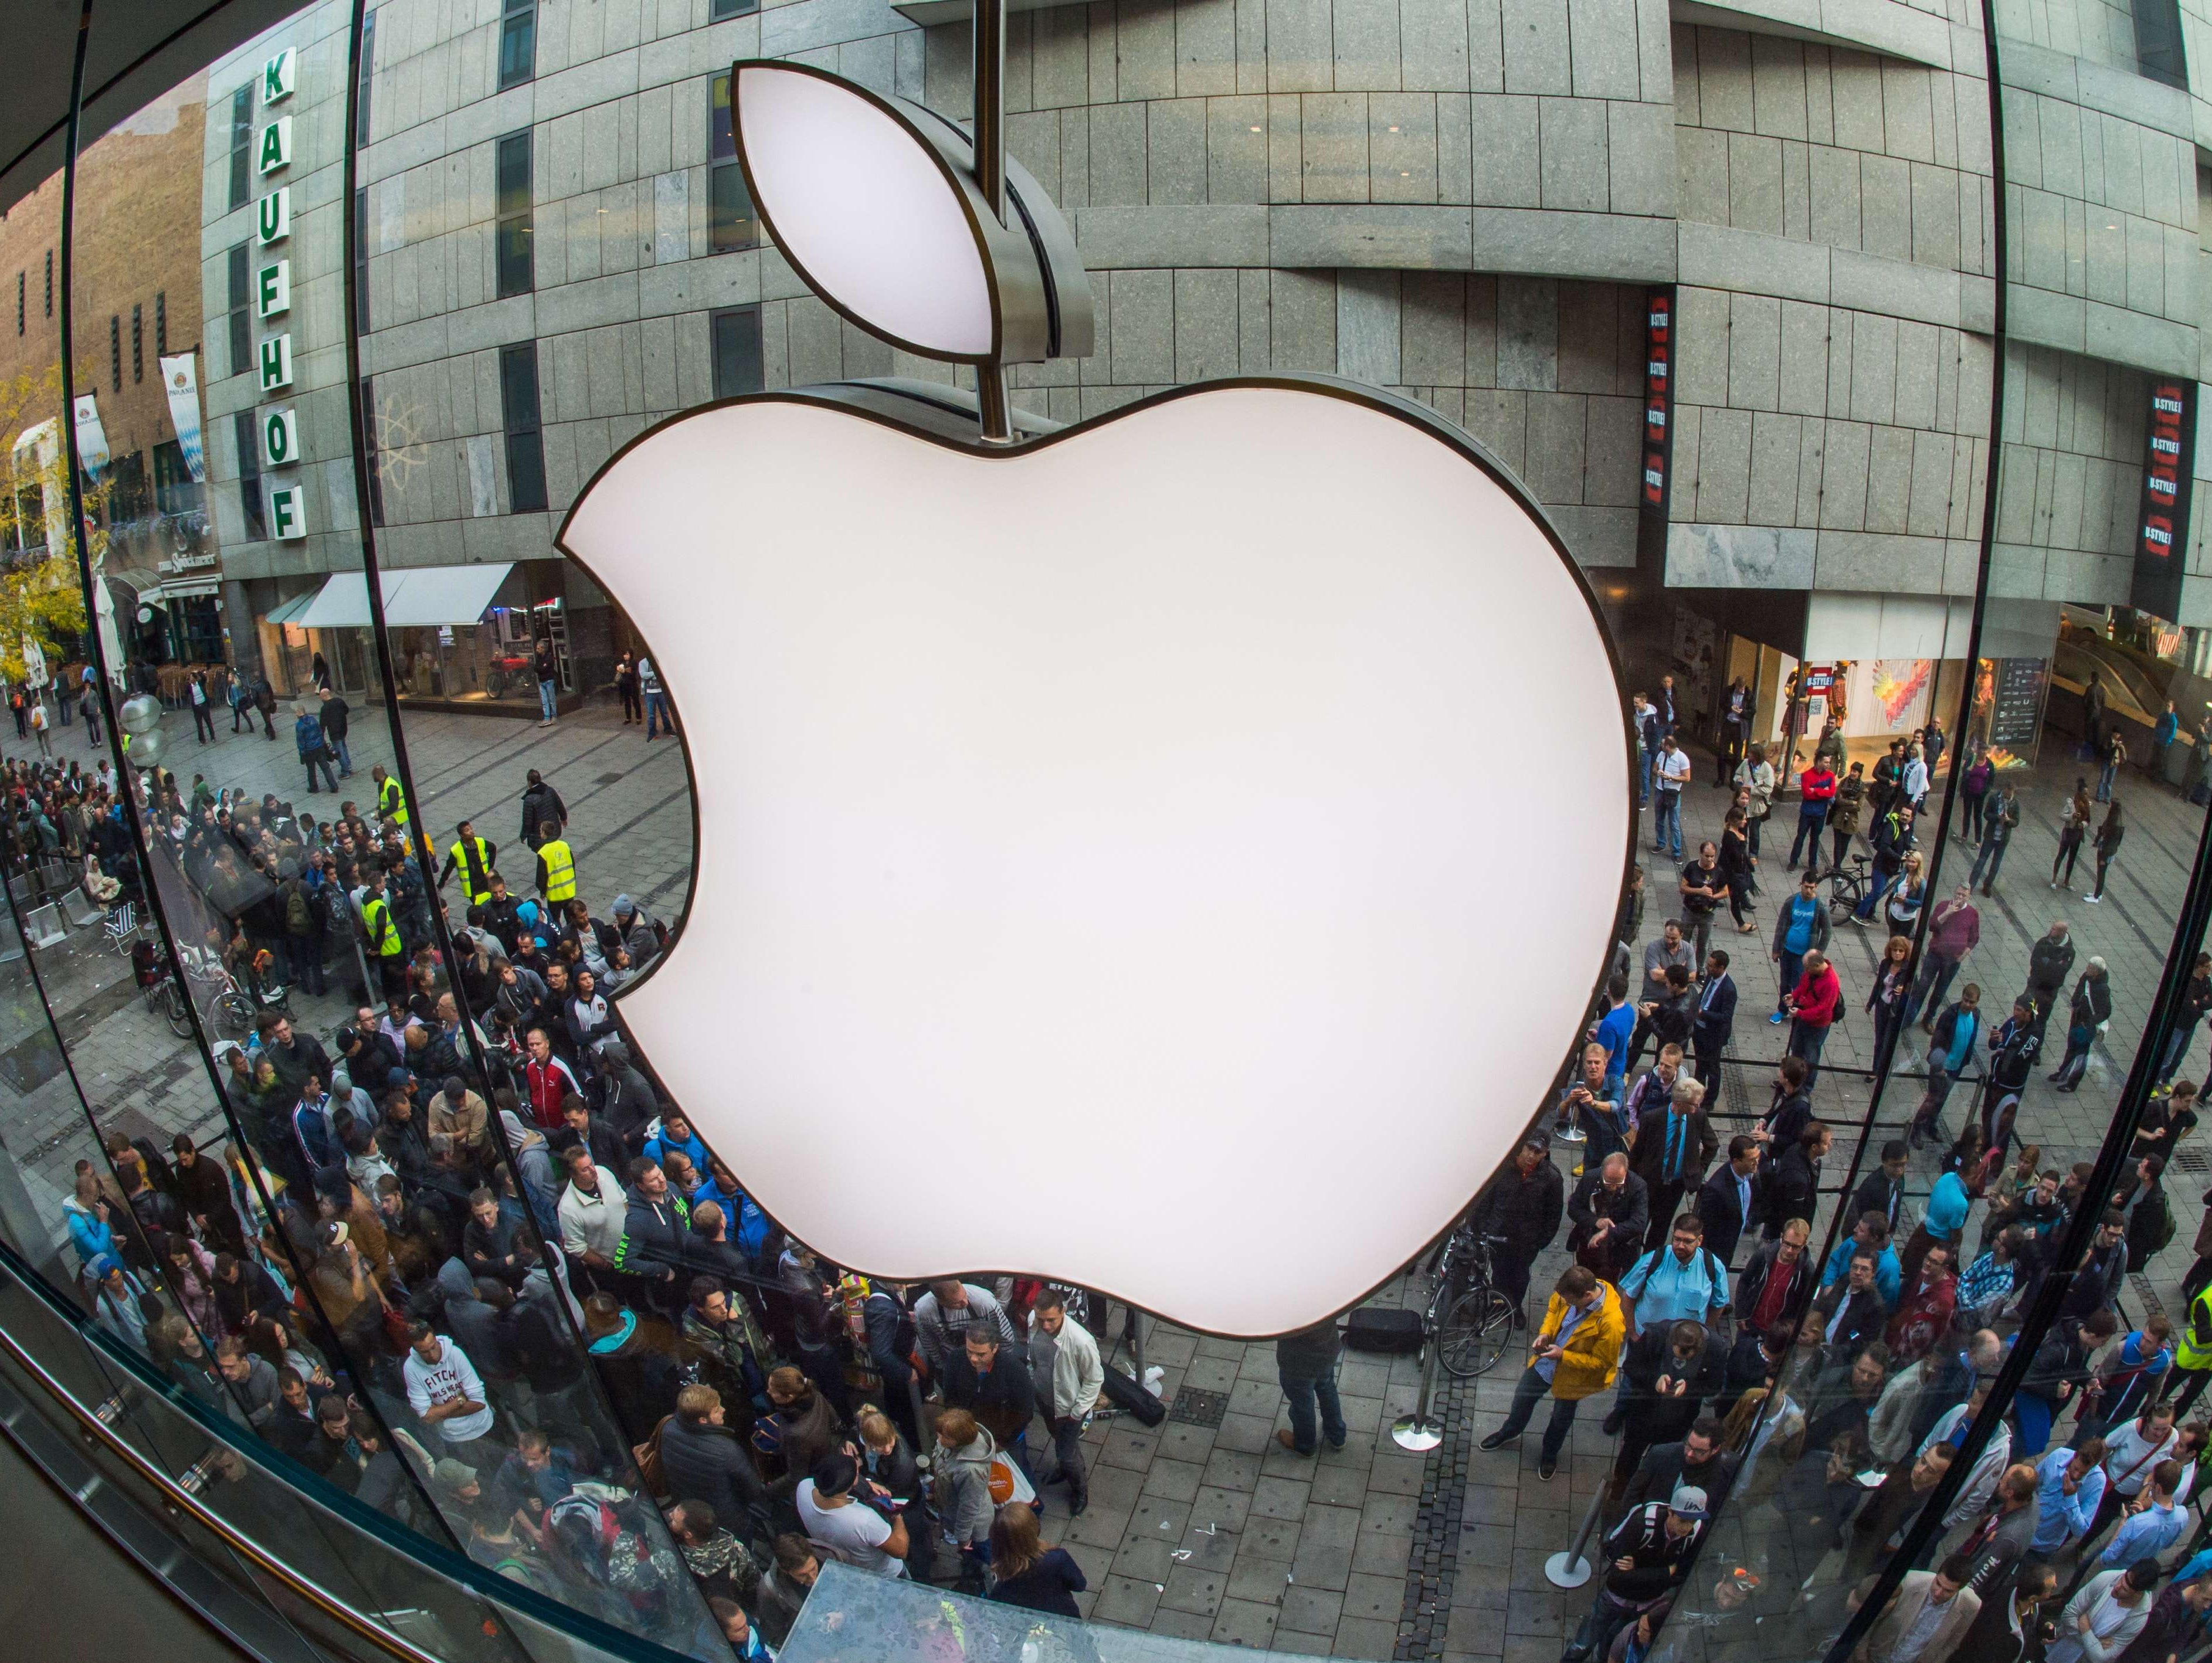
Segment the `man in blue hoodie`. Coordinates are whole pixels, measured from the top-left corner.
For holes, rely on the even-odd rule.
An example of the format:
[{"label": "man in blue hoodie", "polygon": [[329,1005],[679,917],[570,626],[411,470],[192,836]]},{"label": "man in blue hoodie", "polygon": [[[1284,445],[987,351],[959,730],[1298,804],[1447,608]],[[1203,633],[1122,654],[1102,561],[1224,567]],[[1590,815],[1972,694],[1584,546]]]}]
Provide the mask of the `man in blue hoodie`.
[{"label": "man in blue hoodie", "polygon": [[314,795],[318,791],[317,769],[333,793],[339,790],[325,740],[322,725],[319,718],[307,712],[302,705],[294,705],[295,746],[299,759],[307,768],[308,792]]}]

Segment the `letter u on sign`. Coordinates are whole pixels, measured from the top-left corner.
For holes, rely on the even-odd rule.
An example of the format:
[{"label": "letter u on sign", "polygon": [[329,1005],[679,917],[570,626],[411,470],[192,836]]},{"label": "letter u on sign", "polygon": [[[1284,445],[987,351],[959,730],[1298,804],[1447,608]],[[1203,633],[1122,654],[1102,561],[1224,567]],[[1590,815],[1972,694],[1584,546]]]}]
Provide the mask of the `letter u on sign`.
[{"label": "letter u on sign", "polygon": [[258,240],[263,246],[271,245],[288,237],[289,229],[289,191],[288,186],[279,188],[263,196],[258,200],[256,226]]}]

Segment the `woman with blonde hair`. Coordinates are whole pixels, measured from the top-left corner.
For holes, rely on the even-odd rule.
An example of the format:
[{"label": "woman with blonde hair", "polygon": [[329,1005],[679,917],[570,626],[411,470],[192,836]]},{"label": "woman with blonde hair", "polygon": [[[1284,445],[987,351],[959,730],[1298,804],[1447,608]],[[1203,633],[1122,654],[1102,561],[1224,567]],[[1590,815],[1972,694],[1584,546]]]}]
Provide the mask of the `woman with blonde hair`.
[{"label": "woman with blonde hair", "polygon": [[1871,984],[1865,1008],[1872,1014],[1875,1034],[1873,1067],[1878,1071],[1883,1068],[1893,1042],[1911,981],[1907,969],[1912,944],[1908,935],[1893,934],[1888,939]]},{"label": "woman with blonde hair", "polygon": [[998,1508],[990,1532],[993,1585],[988,1597],[990,1600],[1071,1618],[1081,1617],[1073,1595],[1085,1590],[1088,1583],[1079,1566],[1066,1550],[1042,1542],[1036,1511],[1026,1502],[1012,1502]]}]

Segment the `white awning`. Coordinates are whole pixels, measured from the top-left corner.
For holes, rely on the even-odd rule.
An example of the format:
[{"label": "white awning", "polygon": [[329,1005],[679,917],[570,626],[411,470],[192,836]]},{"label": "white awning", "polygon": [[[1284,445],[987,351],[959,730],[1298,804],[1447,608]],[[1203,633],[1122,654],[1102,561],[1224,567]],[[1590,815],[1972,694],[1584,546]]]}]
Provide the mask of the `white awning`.
[{"label": "white awning", "polygon": [[177,598],[200,596],[213,596],[220,594],[221,584],[217,578],[170,578],[163,582],[162,590],[165,598]]},{"label": "white awning", "polygon": [[[415,567],[381,574],[380,587],[387,624],[393,627],[477,624],[513,566],[509,561],[449,567]],[[331,574],[305,610],[289,621],[310,628],[368,628],[371,625],[364,574],[351,572]]]},{"label": "white awning", "polygon": [[386,617],[391,626],[474,625],[478,622],[512,567],[512,562],[490,562],[453,567],[410,568],[386,575]]},{"label": "white awning", "polygon": [[[368,628],[371,625],[365,578],[362,572],[343,572],[332,574],[302,612],[289,621],[305,628]],[[383,581],[387,595],[392,580],[387,575]]]},{"label": "white awning", "polygon": [[297,622],[316,598],[316,594],[309,593],[294,597],[283,602],[263,619],[263,622],[274,626]]}]

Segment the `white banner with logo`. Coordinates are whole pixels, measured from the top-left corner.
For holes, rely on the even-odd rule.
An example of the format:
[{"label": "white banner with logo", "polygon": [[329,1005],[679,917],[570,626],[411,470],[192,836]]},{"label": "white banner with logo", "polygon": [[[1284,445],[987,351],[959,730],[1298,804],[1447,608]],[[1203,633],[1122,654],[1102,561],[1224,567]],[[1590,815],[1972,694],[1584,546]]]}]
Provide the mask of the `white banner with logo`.
[{"label": "white banner with logo", "polygon": [[203,427],[194,355],[189,354],[161,357],[160,363],[173,429],[191,480],[204,483],[207,478],[203,436]]},{"label": "white banner with logo", "polygon": [[77,396],[74,401],[75,420],[80,459],[86,474],[98,482],[111,457],[96,403],[96,394],[87,393]]}]

